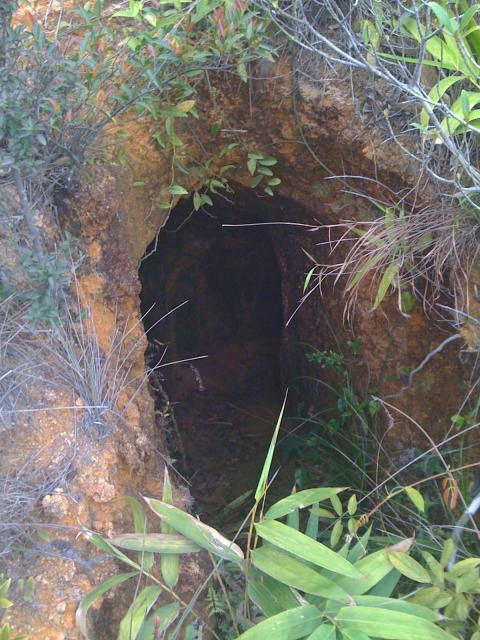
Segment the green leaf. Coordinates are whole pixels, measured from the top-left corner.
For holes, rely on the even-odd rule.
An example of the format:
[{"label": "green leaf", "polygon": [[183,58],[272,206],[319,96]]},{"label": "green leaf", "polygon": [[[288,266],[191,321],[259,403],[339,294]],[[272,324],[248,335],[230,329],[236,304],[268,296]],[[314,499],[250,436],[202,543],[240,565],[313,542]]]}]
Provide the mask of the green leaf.
[{"label": "green leaf", "polygon": [[267,167],[263,167],[259,166],[258,165],[257,172],[265,176],[269,176],[269,177],[273,176],[273,174],[272,170]]},{"label": "green leaf", "polygon": [[316,502],[310,512],[305,531],[305,535],[315,540],[317,539],[319,530],[319,515],[315,513],[315,510],[320,508]]},{"label": "green leaf", "polygon": [[440,618],[439,614],[425,606],[418,605],[405,600],[395,598],[367,595],[364,595],[355,597],[355,601],[358,606],[379,607],[389,610],[398,611],[411,614],[432,622],[438,622]]},{"label": "green leaf", "polygon": [[76,615],[77,624],[86,639],[88,637],[86,617],[89,609],[94,602],[106,592],[134,576],[138,576],[138,572],[131,572],[118,574],[106,580],[91,591],[83,598],[77,610]]},{"label": "green leaf", "polygon": [[301,533],[275,520],[270,520],[255,524],[256,530],[258,535],[269,542],[294,555],[318,566],[335,572],[340,575],[355,578],[363,578],[364,576],[349,562],[344,558],[321,543],[316,541]]},{"label": "green leaf", "polygon": [[265,193],[267,193],[267,195],[272,196],[274,195],[272,188],[270,186],[266,186],[264,189]]},{"label": "green leaf", "polygon": [[331,547],[333,547],[337,545],[340,539],[343,532],[343,525],[341,521],[342,520],[338,520],[333,527],[331,532],[330,539],[330,543]]},{"label": "green leaf", "polygon": [[451,537],[444,541],[443,547],[442,554],[440,558],[440,563],[444,569],[446,567],[455,552],[455,544]]},{"label": "green leaf", "polygon": [[260,164],[264,166],[273,166],[277,164],[278,160],[273,157],[269,156],[268,157],[260,158],[258,159]]},{"label": "green leaf", "polygon": [[441,609],[448,605],[452,600],[452,596],[450,593],[443,591],[437,587],[430,587],[421,589],[415,592],[414,596],[407,601],[432,609]]},{"label": "green leaf", "polygon": [[269,474],[278,435],[286,404],[288,392],[287,391],[283,403],[269,447],[259,480],[255,494],[255,501],[258,503],[265,493],[267,488]]},{"label": "green leaf", "polygon": [[343,512],[343,508],[340,500],[337,495],[331,495],[330,500],[331,504],[338,516],[342,516]]},{"label": "green leaf", "polygon": [[171,195],[188,195],[188,191],[182,186],[177,184],[173,184],[175,185],[170,186],[168,190]]},{"label": "green leaf", "polygon": [[161,588],[155,585],[151,585],[144,588],[137,596],[120,623],[118,640],[136,640],[139,632],[144,622],[146,617],[161,593]]},{"label": "green leaf", "polygon": [[201,195],[200,195],[196,190],[193,195],[193,202],[195,211],[198,211],[202,205]]},{"label": "green leaf", "polygon": [[252,158],[249,158],[247,162],[247,167],[251,175],[254,175],[255,173],[256,168],[257,164],[256,160]]},{"label": "green leaf", "polygon": [[[132,511],[134,523],[134,528],[135,532],[143,537],[147,530],[147,522],[145,513],[143,508],[139,501],[135,497],[126,496],[124,499],[130,507]],[[152,554],[148,553],[144,547],[136,550],[140,552],[137,556],[137,562],[143,566],[145,570],[149,571],[152,567],[154,558]],[[115,545],[115,543],[111,538],[110,542]],[[123,545],[116,545],[121,547]]]},{"label": "green leaf", "polygon": [[237,72],[239,76],[244,83],[248,83],[248,77],[247,70],[245,64],[242,62],[237,65]]},{"label": "green leaf", "polygon": [[429,2],[428,5],[432,10],[435,14],[439,22],[440,26],[452,32],[456,30],[454,25],[455,21],[449,17],[448,12],[440,5],[436,2]]},{"label": "green leaf", "polygon": [[310,635],[308,636],[307,640],[336,640],[336,630],[334,626],[327,623],[323,623]]},{"label": "green leaf", "polygon": [[274,186],[278,186],[281,182],[281,179],[275,177],[269,180],[268,181],[268,185],[274,187]]},{"label": "green leaf", "polygon": [[[387,551],[397,549],[398,545],[393,547],[383,549],[368,555],[358,561],[354,564],[355,568],[365,576],[360,579],[354,579],[343,577],[338,578],[335,582],[352,596],[361,595],[369,591],[394,569],[387,556]],[[412,544],[412,540],[408,539],[402,542],[406,550]]]},{"label": "green leaf", "polygon": [[[179,577],[179,555],[177,554],[172,555],[162,554],[160,560],[161,572],[166,585],[172,588],[177,584]],[[173,505],[173,492],[167,466],[165,466],[164,473],[163,493],[162,497],[165,504]],[[174,531],[163,518],[161,521],[161,532],[165,535],[171,535]]]},{"label": "green leaf", "polygon": [[357,499],[355,494],[353,494],[349,499],[347,505],[347,510],[349,515],[352,516],[356,513],[357,509]]},{"label": "green leaf", "polygon": [[313,276],[316,269],[316,265],[310,269],[306,276],[304,283],[303,289],[303,293],[305,293],[308,288],[309,285],[312,277]]},{"label": "green leaf", "polygon": [[415,616],[401,612],[385,610],[375,607],[352,606],[342,608],[335,619],[340,629],[359,631],[375,637],[387,640],[440,640],[454,640],[452,636],[430,622]]},{"label": "green leaf", "polygon": [[133,567],[137,570],[141,570],[141,566],[116,548],[108,541],[103,538],[98,534],[94,534],[88,533],[87,537],[92,544],[102,551],[108,554],[112,557],[123,562],[129,566]]},{"label": "green leaf", "polygon": [[277,502],[268,509],[264,515],[265,520],[281,518],[291,512],[298,508],[305,508],[316,502],[320,502],[324,500],[328,499],[332,496],[337,494],[344,490],[344,488],[338,488],[324,487],[326,488],[309,489],[300,491],[285,498]]},{"label": "green leaf", "polygon": [[373,310],[377,309],[383,300],[389,288],[392,284],[396,277],[398,273],[401,265],[397,262],[393,262],[388,265],[383,274],[374,300]]},{"label": "green leaf", "polygon": [[426,570],[415,560],[405,553],[399,552],[389,552],[387,554],[392,566],[398,570],[403,575],[417,582],[426,583],[430,583],[431,581],[430,576]]},{"label": "green leaf", "polygon": [[243,560],[243,552],[237,545],[224,537],[217,531],[201,522],[190,515],[173,506],[154,499],[145,497],[147,503],[154,513],[163,518],[168,525],[196,544],[214,555],[237,563]]},{"label": "green leaf", "polygon": [[271,638],[275,640],[296,640],[305,636],[313,632],[320,623],[322,618],[321,612],[314,605],[307,605],[286,611],[261,622],[248,630],[239,636],[237,640],[264,640],[267,638]]},{"label": "green leaf", "polygon": [[176,534],[160,534],[155,533],[151,534],[122,534],[115,536],[111,539],[111,544],[127,550],[138,551],[144,550],[150,553],[172,554],[195,553],[200,551],[200,547],[183,536]]},{"label": "green leaf", "polygon": [[332,581],[306,565],[286,554],[281,552],[270,546],[263,546],[252,552],[252,561],[255,567],[280,582],[289,586],[307,593],[320,596],[331,599],[338,600],[344,603],[349,601],[349,595]]},{"label": "green leaf", "polygon": [[196,101],[191,99],[192,100],[185,100],[177,104],[176,107],[178,109],[183,113],[189,113],[195,106]]},{"label": "green leaf", "polygon": [[462,16],[460,22],[460,29],[462,30],[466,28],[469,24],[472,19],[480,10],[480,4],[477,3],[471,6]]},{"label": "green leaf", "polygon": [[251,188],[256,188],[261,181],[262,181],[263,177],[262,175],[258,175],[254,177],[251,183]]},{"label": "green leaf", "polygon": [[177,617],[180,610],[179,604],[175,602],[163,606],[153,611],[145,622],[138,636],[138,640],[155,640],[155,632],[160,633],[167,629]]},{"label": "green leaf", "polygon": [[298,607],[301,603],[288,586],[261,572],[254,567],[250,567],[248,576],[247,591],[249,597],[263,612],[268,617],[275,615],[289,609]]}]

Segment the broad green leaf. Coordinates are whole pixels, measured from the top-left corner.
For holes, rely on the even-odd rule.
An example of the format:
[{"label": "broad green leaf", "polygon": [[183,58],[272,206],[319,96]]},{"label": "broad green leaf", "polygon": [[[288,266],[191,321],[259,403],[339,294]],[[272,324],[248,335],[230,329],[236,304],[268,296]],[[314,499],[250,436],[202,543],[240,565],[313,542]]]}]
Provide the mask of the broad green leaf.
[{"label": "broad green leaf", "polygon": [[262,175],[256,175],[253,179],[251,183],[251,187],[253,188],[257,187],[260,182],[262,181],[263,177]]},{"label": "broad green leaf", "polygon": [[286,611],[261,622],[248,630],[239,636],[237,640],[264,640],[267,638],[271,638],[275,640],[295,640],[303,638],[313,632],[320,623],[322,618],[322,614],[314,605],[305,605],[300,607]]},{"label": "broad green leaf", "polygon": [[335,572],[337,574],[354,578],[363,578],[364,576],[347,560],[321,543],[316,541],[301,533],[275,520],[270,520],[255,524],[258,535],[269,542],[294,555],[318,566]]},{"label": "broad green leaf", "polygon": [[358,606],[379,607],[385,609],[407,613],[432,622],[438,622],[440,618],[439,614],[426,607],[402,599],[368,595],[356,596],[355,601]]},{"label": "broad green leaf", "polygon": [[408,601],[413,603],[433,609],[441,609],[448,605],[452,600],[453,595],[436,587],[430,587],[428,588],[421,589],[414,594]]},{"label": "broad green leaf", "polygon": [[313,507],[310,511],[311,514],[317,516],[317,517],[321,517],[329,519],[337,519],[337,516],[330,511],[326,509],[319,507]]},{"label": "broad green leaf", "polygon": [[409,498],[419,511],[424,512],[425,510],[425,503],[422,495],[416,488],[409,486],[405,486],[404,490]]},{"label": "broad green leaf", "polygon": [[384,610],[375,607],[352,606],[342,608],[335,619],[340,629],[359,631],[375,637],[387,640],[441,640],[454,640],[452,636],[432,623],[416,616],[396,611]]},{"label": "broad green leaf", "polygon": [[307,640],[336,640],[336,630],[334,626],[327,623],[323,623],[310,635],[308,636]]},{"label": "broad green leaf", "polygon": [[[392,565],[387,556],[387,551],[395,549],[396,545],[386,549],[382,549],[366,556],[354,564],[355,568],[365,576],[363,578],[355,579],[341,577],[335,580],[336,584],[353,596],[365,594],[392,571]],[[408,538],[404,543],[406,548],[414,542]]]},{"label": "broad green leaf", "polygon": [[356,494],[352,494],[348,501],[347,506],[347,510],[349,515],[353,516],[356,513],[357,509],[357,499],[355,495]]},{"label": "broad green leaf", "polygon": [[[146,534],[147,530],[147,522],[144,510],[140,502],[135,497],[127,496],[124,498],[132,511],[134,523],[134,529],[136,534]],[[150,570],[153,564],[154,559],[152,554],[147,552],[143,546],[141,549],[136,549],[139,551],[137,558],[138,563],[141,564],[146,571]],[[111,540],[110,542],[115,545],[115,541]],[[121,547],[123,545],[116,545]]]},{"label": "broad green leaf", "polygon": [[[452,75],[441,79],[438,83],[435,84],[428,94],[428,98],[437,104],[451,86],[465,79],[465,75]],[[422,127],[427,127],[429,120],[429,116],[426,110],[424,108],[420,115],[420,123]]]},{"label": "broad green leaf", "polygon": [[[179,555],[177,554],[172,555],[162,554],[160,560],[161,572],[165,583],[171,588],[175,587],[179,578]],[[167,466],[165,466],[164,475],[163,492],[162,497],[165,504],[173,505],[173,492]],[[161,530],[162,534],[171,535],[174,531],[163,518],[161,521]]]},{"label": "broad green leaf", "polygon": [[313,508],[310,512],[305,531],[305,535],[315,540],[316,540],[318,536],[319,526],[319,516],[313,511],[319,508],[317,503],[315,503]]},{"label": "broad green leaf", "polygon": [[286,522],[287,526],[296,530],[299,531],[300,521],[299,511],[298,509],[294,509],[294,510],[289,513],[288,513]]},{"label": "broad green leaf", "polygon": [[161,593],[160,587],[152,585],[144,588],[137,596],[120,623],[118,640],[136,640],[139,632],[144,622],[146,617]]},{"label": "broad green leaf", "polygon": [[330,543],[331,547],[333,547],[337,545],[342,535],[343,531],[343,525],[341,520],[339,519],[335,524],[332,529],[330,537]]},{"label": "broad green leaf", "polygon": [[255,159],[251,158],[247,160],[247,166],[250,173],[253,176],[255,172],[257,164],[257,162]]},{"label": "broad green leaf", "polygon": [[467,572],[476,567],[480,566],[480,558],[473,557],[462,560],[458,562],[448,571],[447,576],[450,578],[455,578]]},{"label": "broad green leaf", "polygon": [[348,553],[347,558],[349,562],[354,563],[358,561],[362,557],[366,556],[366,551],[371,533],[372,529],[371,525],[364,534],[358,539],[356,543]]},{"label": "broad green leaf", "polygon": [[[153,611],[145,622],[138,636],[138,640],[155,640],[155,631],[162,632],[177,618],[180,608],[179,604],[177,602],[168,604]],[[155,622],[157,626],[155,627]]]},{"label": "broad green leaf", "polygon": [[195,100],[190,99],[192,100],[185,100],[177,104],[176,107],[178,109],[182,112],[184,113],[188,113],[194,108],[195,104]]},{"label": "broad green leaf", "polygon": [[422,565],[405,553],[401,552],[389,552],[387,555],[389,560],[394,568],[398,570],[401,574],[417,582],[426,583],[430,583],[431,581],[429,573],[424,569]]},{"label": "broad green leaf", "polygon": [[269,156],[259,159],[259,164],[266,166],[273,166],[277,164],[278,160],[273,157]]},{"label": "broad green leaf", "polygon": [[138,575],[138,572],[130,572],[128,573],[120,573],[106,580],[91,591],[83,598],[76,612],[76,620],[78,626],[85,638],[88,638],[87,623],[86,617],[89,609],[94,602],[105,593],[111,589],[131,578]]},{"label": "broad green leaf", "polygon": [[401,577],[401,573],[396,570],[390,572],[383,578],[369,591],[369,595],[373,596],[390,597],[394,591]]},{"label": "broad green leaf", "polygon": [[343,513],[343,508],[340,500],[337,495],[333,495],[329,497],[331,504],[338,516],[341,516]]},{"label": "broad green leaf", "polygon": [[450,18],[450,17],[446,9],[445,9],[440,5],[436,2],[429,2],[428,5],[432,10],[435,14],[438,20],[441,27],[447,29],[453,33],[455,29],[456,24],[454,18]]},{"label": "broad green leaf", "polygon": [[362,632],[358,631],[350,630],[343,629],[341,632],[341,635],[344,640],[371,640],[370,637]]},{"label": "broad green leaf", "polygon": [[134,551],[140,551],[144,550],[152,553],[171,554],[194,553],[200,550],[199,546],[181,535],[177,534],[158,534],[154,533],[145,535],[137,534],[122,534],[115,536],[110,540],[112,544],[121,548]]},{"label": "broad green leaf", "polygon": [[188,195],[188,191],[182,186],[177,184],[173,184],[175,185],[170,186],[168,190],[171,195]]},{"label": "broad green leaf", "polygon": [[320,502],[324,500],[328,499],[332,496],[337,494],[344,490],[344,488],[331,488],[307,489],[291,495],[279,501],[270,507],[266,512],[264,516],[265,520],[282,518],[284,516],[298,508],[302,509],[311,505],[316,502]]},{"label": "broad green leaf", "polygon": [[130,566],[140,571],[141,566],[123,553],[109,542],[98,534],[93,534],[89,533],[85,535],[89,540],[95,546],[99,549],[105,552],[116,559],[121,561]]},{"label": "broad green leaf", "polygon": [[283,403],[270,444],[260,477],[255,494],[255,501],[257,502],[262,498],[266,491],[268,483],[268,478],[278,435],[286,404],[288,392],[287,391]]},{"label": "broad green leaf", "polygon": [[381,278],[377,292],[374,301],[373,310],[377,309],[383,300],[388,290],[394,281],[400,269],[400,265],[396,260],[388,265],[383,274]]},{"label": "broad green leaf", "polygon": [[167,524],[193,542],[210,552],[214,555],[233,562],[239,562],[243,560],[243,552],[237,545],[224,537],[219,532],[173,506],[154,499],[145,497],[147,503],[154,513],[155,513],[165,520]]},{"label": "broad green leaf", "polygon": [[283,553],[270,546],[265,546],[252,551],[252,561],[255,567],[275,579],[289,586],[314,595],[318,595],[327,598],[338,600],[345,603],[350,600],[348,594],[337,586],[333,581],[326,578],[316,571],[303,563],[293,558],[289,555]]},{"label": "broad green leaf", "polygon": [[301,604],[290,588],[284,584],[276,580],[270,576],[261,572],[254,567],[250,567],[249,572],[247,586],[248,597],[261,609],[266,616],[270,617],[288,609],[295,608]]}]

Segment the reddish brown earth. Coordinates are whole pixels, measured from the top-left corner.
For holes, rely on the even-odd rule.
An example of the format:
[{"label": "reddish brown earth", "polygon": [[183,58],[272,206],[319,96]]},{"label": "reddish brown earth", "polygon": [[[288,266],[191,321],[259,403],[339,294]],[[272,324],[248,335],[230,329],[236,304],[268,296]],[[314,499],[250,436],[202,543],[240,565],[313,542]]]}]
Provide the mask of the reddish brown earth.
[{"label": "reddish brown earth", "polygon": [[[255,86],[251,96],[246,85],[224,78],[212,79],[212,89],[198,103],[200,117],[194,128],[179,133],[187,143],[186,158],[203,164],[220,145],[240,140],[241,145],[220,162],[241,165],[235,173],[235,193],[228,195],[234,206],[256,207],[256,195],[244,191],[251,179],[244,166],[243,146],[277,158],[280,183],[275,199],[264,205],[277,220],[321,225],[373,215],[363,200],[344,193],[342,181],[330,175],[360,175],[375,178],[396,190],[414,184],[417,172],[392,144],[383,143],[380,133],[364,123],[352,104],[349,83],[341,80],[318,89],[301,84],[295,109],[292,101],[289,71],[282,67],[271,71],[278,78]],[[86,561],[68,558],[39,558],[27,568],[37,582],[36,599],[11,613],[17,628],[44,640],[78,639],[73,612],[83,594],[115,570],[111,562],[88,564],[95,554],[77,532],[84,527],[106,535],[131,530],[131,520],[120,497],[127,495],[161,496],[164,456],[169,455],[156,419],[154,403],[146,384],[132,398],[132,387],[120,391],[106,437],[97,440],[87,433],[77,433],[80,454],[75,458],[67,489],[42,498],[43,521],[68,528],[51,531],[51,540],[60,540]],[[86,259],[79,270],[78,285],[83,304],[90,308],[100,346],[107,352],[113,336],[129,327],[125,346],[131,378],[143,377],[146,342],[140,318],[138,263],[167,215],[154,204],[165,200],[171,177],[170,157],[151,140],[152,122],[126,123],[130,137],[125,144],[126,162],[120,165],[115,155],[93,165],[76,198],[67,227],[76,228]],[[395,299],[387,299],[377,312],[371,312],[372,294],[366,287],[360,295],[351,328],[344,323],[342,290],[339,282],[335,288],[327,283],[323,297],[311,297],[282,335],[283,377],[303,371],[296,346],[300,340],[324,349],[336,348],[329,325],[334,327],[341,346],[355,334],[362,342],[362,358],[357,371],[359,386],[375,388],[380,395],[396,394],[405,384],[401,376],[418,365],[448,334],[416,304],[410,318],[399,314]],[[455,342],[428,363],[415,379],[415,384],[394,400],[395,406],[422,425],[432,439],[442,439],[462,395],[462,369],[458,356],[460,342]],[[219,411],[210,416],[211,406],[204,395],[184,424],[188,449],[198,446],[206,465],[192,471],[192,484],[197,480],[219,505],[237,496],[222,495],[226,473],[213,456],[209,459],[208,437],[217,442],[226,438],[234,453],[240,446],[247,455],[257,447],[254,425],[237,417],[235,434],[216,424],[206,436],[197,419],[216,420]],[[276,227],[269,232],[282,278],[283,311],[291,313],[302,293],[303,279],[311,264],[302,250],[329,260],[328,246],[318,247],[318,242],[327,240],[326,231],[313,232]],[[20,451],[32,450],[41,442],[50,452],[56,439],[69,442],[84,401],[66,389],[64,397],[60,394],[48,400],[46,412],[35,417],[37,428],[34,439],[18,429],[15,444]],[[394,412],[386,434],[378,433],[393,461],[413,447],[425,445],[426,439],[412,421]],[[240,354],[227,341],[201,374],[216,393],[229,376],[236,376],[239,370],[231,365]],[[202,570],[191,562],[183,573],[181,588],[186,598],[195,588]],[[187,402],[201,393],[188,375],[179,385],[179,401]],[[182,183],[193,191],[200,183],[195,167]],[[208,133],[211,122],[222,121],[220,140],[212,141]],[[180,482],[174,496],[179,506],[191,503]],[[375,181],[361,185],[372,197],[383,191]],[[49,411],[52,407],[73,405],[80,410]],[[273,418],[275,401],[262,405]],[[178,255],[179,266],[189,256]],[[208,322],[208,309],[199,308]],[[329,166],[329,175],[318,160]],[[172,380],[182,372],[172,372]],[[218,484],[218,495],[211,487]],[[300,130],[308,142],[306,148]]]}]

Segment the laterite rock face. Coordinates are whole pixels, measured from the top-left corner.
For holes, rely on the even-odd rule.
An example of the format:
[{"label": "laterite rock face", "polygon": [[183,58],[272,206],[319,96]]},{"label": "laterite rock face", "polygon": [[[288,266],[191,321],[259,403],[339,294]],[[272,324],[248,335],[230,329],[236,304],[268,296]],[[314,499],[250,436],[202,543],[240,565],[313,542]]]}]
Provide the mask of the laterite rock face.
[{"label": "laterite rock face", "polygon": [[[98,438],[78,428],[85,399],[72,398],[77,410],[41,416],[40,443],[75,437],[78,450],[66,486],[42,499],[42,517],[46,523],[63,526],[52,532],[50,540],[62,549],[61,557],[40,558],[30,570],[37,583],[37,600],[14,610],[15,626],[34,637],[51,640],[80,638],[74,615],[77,603],[88,590],[117,570],[110,561],[95,562],[91,546],[76,533],[83,528],[109,534],[131,530],[130,516],[121,497],[127,495],[161,496],[165,446],[162,432],[155,426],[154,404],[147,385],[139,386],[145,372],[144,354],[147,344],[140,316],[138,263],[169,214],[155,205],[165,200],[172,179],[170,155],[152,140],[153,122],[137,121],[123,126],[129,135],[124,145],[124,163],[115,156],[93,166],[76,196],[69,223],[80,227],[77,234],[85,258],[78,272],[78,294],[83,306],[88,307],[100,348],[107,354],[119,336],[123,336],[122,354],[118,366],[126,376],[105,434]],[[190,176],[181,176],[181,183],[192,192],[202,184],[198,167],[213,157],[211,175],[226,163],[240,166],[233,173],[233,193],[227,195],[233,204],[247,197],[250,208],[266,199],[263,193],[246,192],[252,180],[245,167],[246,149],[277,158],[276,175],[282,179],[269,206],[278,221],[318,227],[272,227],[271,236],[282,277],[283,312],[293,312],[301,296],[304,278],[311,265],[305,251],[324,262],[339,260],[330,254],[328,225],[339,221],[374,217],[365,200],[346,192],[343,180],[334,176],[353,175],[376,179],[361,185],[373,198],[382,194],[381,182],[395,191],[414,182],[417,170],[359,116],[352,103],[349,83],[341,81],[318,89],[301,83],[293,103],[291,77],[285,67],[271,69],[272,80],[254,84],[251,96],[247,85],[216,77],[198,103],[199,119],[178,133],[187,144],[181,160],[191,168]],[[373,389],[397,408],[385,413],[384,430],[377,434],[393,463],[418,447],[443,437],[461,396],[462,371],[458,355],[462,341],[452,342],[417,374],[410,388],[405,376],[448,336],[416,303],[410,317],[402,316],[393,297],[386,300],[375,313],[371,311],[372,295],[366,286],[360,294],[351,326],[345,321],[341,282],[326,282],[322,295],[312,294],[283,333],[284,375],[301,373],[302,361],[295,348],[300,340],[323,349],[337,349],[328,325],[333,326],[342,345],[354,336],[361,338],[362,350],[356,373],[359,387]],[[202,571],[198,564],[189,563],[182,575],[181,592],[186,599],[194,591]],[[109,625],[93,614],[95,640],[108,636]],[[234,141],[238,146],[222,159],[214,157],[219,148]],[[180,506],[188,505],[186,492],[179,487],[174,496]],[[53,398],[50,405],[72,406],[68,388],[65,399]],[[212,122],[222,122],[217,139],[212,140],[210,130]],[[17,447],[33,446],[24,442],[21,429],[17,433]],[[113,619],[119,614],[107,601],[106,611]],[[414,423],[423,426],[428,437]]]}]

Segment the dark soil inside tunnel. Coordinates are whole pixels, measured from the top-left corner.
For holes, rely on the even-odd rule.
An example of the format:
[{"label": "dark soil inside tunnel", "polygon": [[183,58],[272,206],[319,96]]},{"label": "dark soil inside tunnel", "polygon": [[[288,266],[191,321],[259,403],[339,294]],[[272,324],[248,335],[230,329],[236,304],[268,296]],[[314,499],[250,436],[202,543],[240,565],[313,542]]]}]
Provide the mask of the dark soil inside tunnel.
[{"label": "dark soil inside tunnel", "polygon": [[[149,342],[146,365],[157,370],[151,376],[152,388],[156,398],[158,423],[176,467],[188,481],[199,510],[211,517],[245,492],[255,488],[281,406],[285,389],[301,371],[305,359],[299,339],[285,329],[286,320],[298,303],[301,292],[304,259],[298,241],[298,233],[290,227],[263,224],[293,217],[293,203],[279,199],[260,199],[233,194],[234,202],[218,198],[210,209],[194,212],[191,200],[179,204],[146,252],[140,268],[142,313]],[[293,483],[294,463],[283,465],[279,486],[284,491]],[[289,262],[282,253],[291,251],[294,246],[297,259]],[[296,235],[296,240],[288,249],[283,241]]]}]

